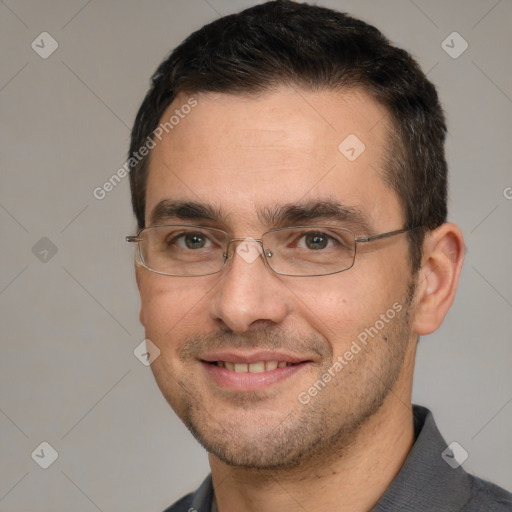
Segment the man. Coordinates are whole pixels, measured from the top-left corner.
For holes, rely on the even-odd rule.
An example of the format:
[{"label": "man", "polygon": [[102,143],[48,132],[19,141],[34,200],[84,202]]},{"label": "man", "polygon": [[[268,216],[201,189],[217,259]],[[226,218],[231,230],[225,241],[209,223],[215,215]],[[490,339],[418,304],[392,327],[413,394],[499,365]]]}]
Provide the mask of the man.
[{"label": "man", "polygon": [[168,402],[209,454],[211,473],[199,490],[178,501],[169,511],[417,511],[511,511],[512,495],[447,464],[442,457],[455,457],[439,434],[430,411],[410,404],[417,338],[437,330],[453,301],[463,260],[464,244],[460,228],[446,221],[446,163],[444,157],[445,120],[434,88],[408,53],[393,46],[372,26],[332,10],[286,1],[265,3],[213,22],[188,37],[158,69],[134,124],[130,151],[132,199],[140,233],[127,239],[137,243],[136,276],[141,298],[140,319],[145,328],[154,377]]}]

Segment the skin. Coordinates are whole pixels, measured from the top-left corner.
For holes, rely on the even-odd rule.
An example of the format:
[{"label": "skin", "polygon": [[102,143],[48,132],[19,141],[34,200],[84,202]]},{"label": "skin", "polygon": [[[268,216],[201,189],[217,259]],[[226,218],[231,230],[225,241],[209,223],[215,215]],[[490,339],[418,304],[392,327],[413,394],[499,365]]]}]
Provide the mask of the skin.
[{"label": "skin", "polygon": [[[412,276],[405,234],[358,247],[355,265],[349,271],[328,276],[300,278],[274,274],[260,257],[250,264],[235,252],[225,268],[216,275],[197,277],[162,277],[137,264],[136,273],[141,300],[140,319],[148,337],[162,352],[151,366],[157,383],[170,405],[208,451],[219,511],[328,510],[370,510],[397,474],[414,441],[411,402],[412,380],[417,337],[434,331],[440,325],[453,300],[463,259],[463,239],[458,227],[448,222],[426,236],[421,270]],[[162,200],[190,201],[217,207],[225,218],[216,220],[167,219],[169,223],[192,222],[226,230],[232,238],[257,237],[276,226],[264,221],[258,213],[272,206],[309,201],[334,200],[363,211],[370,225],[351,224],[357,237],[401,229],[405,221],[396,195],[383,180],[382,166],[386,153],[386,134],[390,127],[386,111],[362,91],[307,91],[283,87],[254,97],[207,93],[195,96],[199,104],[152,149],[147,187],[146,225],[150,224],[151,211]],[[309,362],[287,379],[259,391],[227,390],[214,382],[200,360],[205,351],[217,349],[252,350],[256,348],[291,351]],[[349,349],[353,341],[398,302],[402,310],[379,331],[307,405],[298,400],[299,393],[306,391]],[[349,134],[355,134],[367,147],[352,163],[337,148]],[[164,119],[189,98],[181,96],[167,110]]]}]

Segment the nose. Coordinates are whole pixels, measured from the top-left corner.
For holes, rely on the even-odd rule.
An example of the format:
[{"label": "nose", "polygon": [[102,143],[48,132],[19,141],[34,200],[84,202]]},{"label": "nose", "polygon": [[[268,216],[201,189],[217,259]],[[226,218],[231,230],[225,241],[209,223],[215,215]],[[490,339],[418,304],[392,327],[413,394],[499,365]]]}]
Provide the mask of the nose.
[{"label": "nose", "polygon": [[290,293],[278,275],[269,268],[264,259],[262,245],[254,239],[235,239],[232,248],[231,259],[225,269],[212,298],[211,305],[211,314],[215,322],[221,323],[233,332],[240,333],[247,332],[254,324],[269,323],[278,324],[284,320],[289,312],[291,304]]}]

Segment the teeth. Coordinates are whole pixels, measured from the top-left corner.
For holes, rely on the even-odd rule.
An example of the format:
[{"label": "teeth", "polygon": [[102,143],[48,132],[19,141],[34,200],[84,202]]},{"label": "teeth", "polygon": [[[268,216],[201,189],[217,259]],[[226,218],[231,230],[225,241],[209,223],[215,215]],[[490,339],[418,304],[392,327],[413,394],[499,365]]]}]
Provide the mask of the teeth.
[{"label": "teeth", "polygon": [[288,363],[284,362],[279,362],[276,360],[271,360],[269,361],[260,361],[248,364],[246,363],[233,363],[226,361],[217,361],[217,365],[231,371],[234,371],[238,373],[261,373],[265,371],[269,371],[288,366]]},{"label": "teeth", "polygon": [[265,371],[265,362],[261,361],[260,362],[252,363],[248,365],[248,369],[250,373],[260,373]]},{"label": "teeth", "polygon": [[[266,361],[265,364],[265,369],[268,370],[273,370],[277,368],[278,366],[278,361]],[[283,364],[286,365],[286,363]]]}]

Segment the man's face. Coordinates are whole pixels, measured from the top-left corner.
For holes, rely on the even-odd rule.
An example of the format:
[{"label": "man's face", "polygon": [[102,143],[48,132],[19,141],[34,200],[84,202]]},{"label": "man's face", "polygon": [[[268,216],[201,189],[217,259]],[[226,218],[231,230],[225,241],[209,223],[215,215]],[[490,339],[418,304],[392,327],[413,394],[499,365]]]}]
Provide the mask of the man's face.
[{"label": "man's face", "polygon": [[[261,256],[251,261],[236,251],[220,273],[201,277],[170,277],[156,274],[137,266],[137,277],[141,298],[141,319],[148,337],[162,352],[151,366],[160,389],[174,410],[209,452],[229,464],[263,468],[292,466],[334,444],[348,445],[355,430],[382,406],[408,395],[415,338],[412,334],[411,277],[406,236],[399,236],[358,246],[355,264],[349,271],[318,277],[295,277],[278,275],[270,270]],[[196,95],[198,104],[152,149],[146,195],[146,224],[194,224],[227,230],[231,238],[260,238],[264,232],[277,226],[267,213],[286,212],[278,226],[309,225],[345,226],[360,236],[402,229],[404,221],[397,197],[383,179],[389,125],[386,111],[361,91],[309,92],[283,88],[257,97],[205,94]],[[168,208],[174,215],[154,218],[155,207],[164,200],[168,205],[194,203],[182,208]],[[343,219],[317,207],[330,201],[347,209]],[[189,99],[179,96],[161,119],[165,121]],[[220,213],[217,218],[198,218],[198,205]],[[345,145],[338,145],[352,134]]]}]

